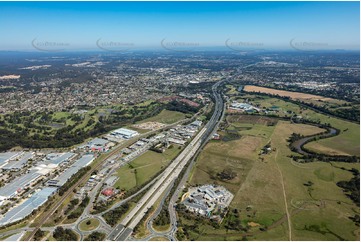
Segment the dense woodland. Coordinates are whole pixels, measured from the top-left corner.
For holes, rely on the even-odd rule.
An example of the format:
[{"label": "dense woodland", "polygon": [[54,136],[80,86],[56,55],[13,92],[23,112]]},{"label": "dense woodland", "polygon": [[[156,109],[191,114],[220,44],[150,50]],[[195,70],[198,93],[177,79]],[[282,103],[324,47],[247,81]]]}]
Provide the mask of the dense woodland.
[{"label": "dense woodland", "polygon": [[53,233],[53,237],[58,241],[74,241],[78,240],[78,237],[75,232],[70,229],[64,229],[63,227],[59,226],[58,228],[57,226]]}]

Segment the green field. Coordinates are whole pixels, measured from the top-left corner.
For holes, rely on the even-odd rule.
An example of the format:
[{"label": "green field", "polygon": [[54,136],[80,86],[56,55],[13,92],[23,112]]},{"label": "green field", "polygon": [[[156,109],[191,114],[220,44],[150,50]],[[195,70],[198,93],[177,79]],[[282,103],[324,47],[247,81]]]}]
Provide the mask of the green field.
[{"label": "green field", "polygon": [[[230,212],[218,229],[214,229],[210,224],[199,222],[196,229],[191,229],[189,240],[241,240],[246,233],[249,240],[290,240],[324,240],[359,240],[359,228],[348,217],[359,214],[359,209],[343,192],[341,188],[336,185],[338,181],[351,179],[353,174],[345,169],[359,168],[359,164],[345,163],[330,163],[316,162],[304,164],[296,163],[288,156],[293,154],[288,147],[287,139],[293,132],[308,135],[320,132],[319,128],[313,126],[300,124],[292,124],[287,121],[279,121],[275,127],[251,123],[231,123],[228,129],[240,129],[236,131],[241,135],[240,139],[229,141],[213,141],[208,143],[198,159],[189,179],[191,185],[214,183],[225,186],[235,195],[230,207],[230,211],[237,207],[241,227],[247,229],[248,232],[230,229],[227,230],[225,226],[236,218]],[[228,181],[221,180],[216,174],[224,169],[228,168],[237,173],[237,177]],[[258,156],[259,150],[270,141],[273,151],[269,154]],[[194,221],[181,218],[183,224],[195,225]],[[286,203],[290,218],[291,233],[290,234],[286,212]],[[256,223],[254,227],[248,225],[249,221]],[[313,182],[311,186],[305,186],[309,181]],[[261,232],[260,228],[266,230]]]},{"label": "green field", "polygon": [[163,153],[159,153],[152,151],[148,151],[143,154],[131,162],[127,165],[122,167],[117,170],[117,175],[119,178],[114,186],[125,190],[129,190],[137,186],[141,186],[147,182],[152,177],[158,172],[167,166],[172,159],[175,158],[180,151],[179,146],[173,146],[168,149]]},{"label": "green field", "polygon": [[183,119],[185,119],[186,115],[183,113],[175,111],[163,110],[159,113],[159,114],[153,117],[145,119],[137,123],[154,122],[158,122],[166,124],[170,124],[174,123]]},{"label": "green field", "polygon": [[281,117],[290,117],[294,114],[288,113],[286,111],[292,112],[303,117],[303,118],[322,123],[328,123],[342,132],[337,136],[309,143],[305,147],[320,153],[324,152],[329,153],[343,155],[353,155],[360,156],[360,125],[358,124],[321,114],[309,109],[301,108],[300,106],[277,98],[253,95],[248,94],[234,99],[240,102],[247,100],[253,104],[263,108],[268,108],[274,106],[279,107],[279,109],[275,114]]},{"label": "green field", "polygon": [[[98,219],[94,218],[89,218],[91,219],[87,219],[81,222],[79,226],[79,229],[83,231],[90,231],[95,229],[99,226],[100,222]],[[86,224],[88,223],[90,222],[90,224]]]}]

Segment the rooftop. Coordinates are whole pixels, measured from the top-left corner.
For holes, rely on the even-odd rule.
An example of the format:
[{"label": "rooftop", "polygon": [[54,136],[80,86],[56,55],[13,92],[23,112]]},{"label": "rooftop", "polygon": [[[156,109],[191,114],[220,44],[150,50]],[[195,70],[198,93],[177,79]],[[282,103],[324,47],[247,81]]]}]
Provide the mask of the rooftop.
[{"label": "rooftop", "polygon": [[4,169],[20,169],[27,163],[29,159],[33,158],[34,154],[31,152],[27,152],[23,154],[20,156],[16,158],[19,160],[15,160],[9,161],[6,165],[1,168]]},{"label": "rooftop", "polygon": [[22,219],[29,215],[34,210],[39,207],[46,202],[49,196],[53,194],[56,190],[56,188],[50,188],[46,187],[39,191],[34,194],[24,202],[18,206],[10,210],[6,213],[5,213],[3,217],[0,217],[0,225],[2,225],[14,222]]},{"label": "rooftop", "polygon": [[48,154],[45,160],[46,161],[52,164],[56,164],[59,165],[61,163],[66,161],[75,155],[75,153],[71,153],[69,152],[67,153],[52,153]]},{"label": "rooftop", "polygon": [[0,153],[0,166],[1,166],[5,163],[9,161],[10,159],[14,159],[15,158],[19,155],[21,154],[18,152],[6,152],[4,153]]},{"label": "rooftop", "polygon": [[7,198],[16,195],[16,193],[20,188],[20,190],[24,188],[32,182],[41,176],[42,175],[36,171],[38,170],[30,170],[30,172],[23,175],[18,178],[7,184],[3,187],[0,188],[0,197],[5,197]]},{"label": "rooftop", "polygon": [[88,165],[94,160],[94,156],[92,155],[84,155],[79,159],[70,167],[57,177],[55,179],[48,181],[48,185],[53,186],[58,186],[58,187],[62,186],[67,182],[70,177],[76,173],[82,168]]},{"label": "rooftop", "polygon": [[121,129],[114,130],[112,133],[123,135],[127,136],[131,136],[138,135],[138,132],[136,131],[124,128],[119,128]]}]

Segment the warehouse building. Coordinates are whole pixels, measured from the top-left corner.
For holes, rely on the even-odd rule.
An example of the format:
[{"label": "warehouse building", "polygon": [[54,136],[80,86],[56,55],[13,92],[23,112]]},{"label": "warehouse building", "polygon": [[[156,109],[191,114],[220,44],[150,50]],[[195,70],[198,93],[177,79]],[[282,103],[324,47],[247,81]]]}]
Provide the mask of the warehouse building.
[{"label": "warehouse building", "polygon": [[0,214],[0,225],[3,225],[12,223],[20,220],[26,217],[31,214],[34,210],[38,208],[48,200],[49,196],[51,196],[56,190],[56,188],[51,188],[47,187],[39,191],[34,194],[24,202],[5,213],[2,217]]},{"label": "warehouse building", "polygon": [[43,175],[40,173],[35,169],[29,171],[27,171],[29,172],[11,182],[0,188],[0,202],[7,199],[14,197],[18,194],[20,193],[26,188],[32,184],[39,178]]},{"label": "warehouse building", "polygon": [[114,143],[109,141],[105,139],[97,138],[95,138],[86,143],[86,144],[79,147],[80,149],[84,149],[89,150],[94,152],[95,151],[104,152],[108,151],[110,147],[114,146]]},{"label": "warehouse building", "polygon": [[68,180],[82,168],[87,166],[94,160],[94,156],[92,155],[85,155],[81,157],[81,158],[74,162],[74,164],[70,167],[64,171],[64,172],[54,179],[47,181],[47,184],[48,186],[59,187],[63,186]]},{"label": "warehouse building", "polygon": [[77,154],[69,152],[67,153],[52,153],[48,154],[44,160],[47,164],[53,164],[58,166],[65,162],[67,162]]},{"label": "warehouse building", "polygon": [[20,155],[22,153],[20,152],[7,152],[3,153],[0,153],[0,168],[4,166],[11,160],[16,159],[16,157]]},{"label": "warehouse building", "polygon": [[26,152],[19,155],[15,157],[16,158],[10,161],[4,166],[0,169],[7,170],[12,170],[14,171],[19,170],[25,166],[28,162],[28,161],[34,157],[34,153],[32,152]]},{"label": "warehouse building", "polygon": [[124,138],[125,139],[129,139],[134,137],[140,134],[136,131],[124,128],[119,128],[121,129],[113,130],[115,131],[111,132],[111,135],[118,137]]}]

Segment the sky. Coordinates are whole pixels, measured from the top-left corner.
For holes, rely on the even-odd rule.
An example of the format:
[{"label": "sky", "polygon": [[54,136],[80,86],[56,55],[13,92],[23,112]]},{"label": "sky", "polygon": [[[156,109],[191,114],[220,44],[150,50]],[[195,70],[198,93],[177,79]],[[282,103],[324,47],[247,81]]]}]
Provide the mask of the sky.
[{"label": "sky", "polygon": [[202,47],[231,45],[235,47],[240,46],[288,49],[290,45],[306,43],[322,48],[335,49],[359,49],[360,37],[360,2],[0,2],[0,50],[33,50],[37,47],[42,48],[74,49],[121,48],[131,47],[136,48],[187,47]]}]

